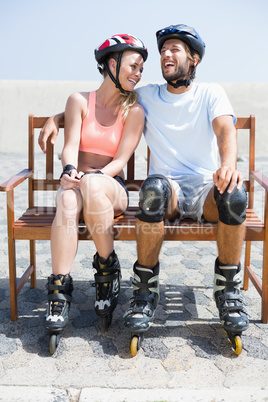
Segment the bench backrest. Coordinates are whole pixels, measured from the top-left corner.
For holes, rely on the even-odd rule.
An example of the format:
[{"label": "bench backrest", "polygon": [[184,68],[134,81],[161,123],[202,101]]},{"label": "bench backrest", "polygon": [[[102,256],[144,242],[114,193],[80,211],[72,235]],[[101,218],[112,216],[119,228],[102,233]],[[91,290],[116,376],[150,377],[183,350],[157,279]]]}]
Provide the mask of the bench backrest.
[{"label": "bench backrest", "polygon": [[[59,174],[55,175],[54,168],[54,147],[48,140],[45,166],[45,176],[40,178],[39,177],[39,172],[35,175],[35,146],[40,130],[44,125],[48,117],[36,117],[33,115],[29,115],[29,151],[28,168],[34,172],[33,177],[29,179],[29,207],[35,206],[35,202],[34,195],[35,191],[56,191],[59,187]],[[250,178],[250,172],[255,170],[255,116],[252,115],[248,117],[237,119],[236,127],[237,131],[249,133],[249,171],[248,178],[244,180],[248,193],[248,207],[253,209],[254,195],[253,179]],[[128,163],[126,169],[126,182],[127,188],[131,191],[138,191],[143,180],[139,180],[135,179],[135,154],[133,154]],[[148,149],[147,162],[147,170],[149,165],[149,151]],[[59,126],[62,130],[63,125]],[[38,133],[34,134],[38,129]]]}]

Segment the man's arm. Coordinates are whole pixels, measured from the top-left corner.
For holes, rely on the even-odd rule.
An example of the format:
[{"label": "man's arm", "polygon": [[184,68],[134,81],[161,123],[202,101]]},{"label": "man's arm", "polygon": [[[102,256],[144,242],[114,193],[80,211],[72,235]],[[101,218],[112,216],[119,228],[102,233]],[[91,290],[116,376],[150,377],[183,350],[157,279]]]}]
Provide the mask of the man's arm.
[{"label": "man's arm", "polygon": [[54,144],[59,131],[59,126],[64,123],[65,113],[63,112],[56,115],[52,116],[48,119],[43,127],[40,132],[38,140],[38,143],[43,152],[46,153],[47,147],[47,142],[50,135],[51,135],[51,143]]},{"label": "man's arm", "polygon": [[231,193],[236,185],[239,190],[243,183],[243,178],[241,172],[237,171],[236,167],[237,155],[237,141],[236,130],[233,124],[233,120],[232,116],[224,115],[226,116],[220,116],[214,119],[212,123],[213,129],[217,138],[218,145],[221,162],[221,167],[214,173],[213,178],[214,183],[218,189],[220,193],[223,193],[227,187],[230,182],[228,193]]}]

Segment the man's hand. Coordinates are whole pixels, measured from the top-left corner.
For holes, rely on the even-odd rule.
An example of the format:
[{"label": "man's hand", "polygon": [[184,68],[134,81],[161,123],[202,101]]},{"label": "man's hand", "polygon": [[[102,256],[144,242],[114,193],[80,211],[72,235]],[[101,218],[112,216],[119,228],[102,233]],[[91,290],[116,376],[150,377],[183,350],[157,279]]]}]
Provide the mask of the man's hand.
[{"label": "man's hand", "polygon": [[53,116],[48,119],[43,127],[40,132],[38,140],[38,143],[43,152],[46,153],[47,149],[47,142],[49,137],[51,136],[51,144],[55,144],[56,138],[58,134],[59,130],[59,126],[61,121],[64,121],[64,113],[63,113]]},{"label": "man's hand", "polygon": [[221,166],[213,175],[213,181],[218,190],[221,194],[224,193],[224,192],[229,184],[230,182],[230,185],[227,191],[229,193],[231,193],[236,186],[237,186],[238,191],[242,186],[243,182],[243,178],[241,172],[226,166]]}]

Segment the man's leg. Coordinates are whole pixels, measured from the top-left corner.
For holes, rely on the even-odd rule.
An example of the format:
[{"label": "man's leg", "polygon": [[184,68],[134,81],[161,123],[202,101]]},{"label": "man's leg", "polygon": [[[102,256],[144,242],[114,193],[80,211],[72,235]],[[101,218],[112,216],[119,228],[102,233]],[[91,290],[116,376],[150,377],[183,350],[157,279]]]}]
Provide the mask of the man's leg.
[{"label": "man's leg", "polygon": [[246,310],[243,306],[243,299],[239,292],[241,281],[241,272],[240,257],[245,234],[246,194],[244,187],[239,190],[235,189],[230,195],[226,191],[220,195],[215,186],[208,195],[204,205],[204,218],[208,221],[216,222],[218,219],[217,243],[219,255],[215,262],[214,291],[214,296],[219,313],[221,321],[234,347],[237,354],[241,353],[242,347],[241,342],[235,337],[248,328],[249,323]]},{"label": "man's leg", "polygon": [[205,219],[209,222],[218,222],[217,237],[217,241],[218,253],[219,259],[222,264],[231,264],[238,265],[240,260],[241,252],[245,235],[245,225],[243,221],[241,224],[235,225],[228,225],[224,223],[219,220],[219,214],[217,205],[214,196],[214,186],[210,191],[205,201],[204,205],[203,214]]},{"label": "man's leg", "polygon": [[[151,189],[155,184],[160,187],[159,183],[156,183],[148,184],[148,190],[144,191],[141,191],[140,198],[141,198],[140,203],[141,209],[137,215],[136,224],[136,235],[138,262],[139,264],[147,267],[152,268],[158,263],[159,255],[163,241],[164,235],[164,222],[163,218],[174,218],[178,213],[178,202],[176,194],[169,182],[165,179],[165,185],[159,190],[151,192]],[[149,207],[147,217],[146,214],[146,205],[155,203],[150,212],[150,205]],[[153,220],[157,214],[156,221]],[[152,201],[151,197],[155,197]]]},{"label": "man's leg", "polygon": [[140,221],[138,218],[136,221],[136,235],[137,247],[138,263],[149,268],[153,268],[157,264],[164,236],[164,225],[163,221],[161,222],[151,223]]},{"label": "man's leg", "polygon": [[175,193],[171,186],[170,182],[163,176],[159,175],[151,175],[143,183],[140,193],[140,200],[139,205],[140,209],[137,214],[136,229],[137,247],[138,259],[134,265],[133,298],[132,296],[130,307],[124,315],[125,321],[125,326],[134,333],[141,333],[147,331],[152,323],[155,311],[159,298],[159,256],[164,236],[164,217],[172,218],[177,212],[177,207],[178,201]]}]

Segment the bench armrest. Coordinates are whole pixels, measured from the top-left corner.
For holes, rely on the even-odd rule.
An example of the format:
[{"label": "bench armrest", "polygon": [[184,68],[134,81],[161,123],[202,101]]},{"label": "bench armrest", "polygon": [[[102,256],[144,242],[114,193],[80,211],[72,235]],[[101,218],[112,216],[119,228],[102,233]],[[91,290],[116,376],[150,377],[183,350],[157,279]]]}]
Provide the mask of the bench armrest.
[{"label": "bench armrest", "polygon": [[268,177],[267,177],[259,171],[252,171],[250,174],[251,177],[255,180],[267,191],[268,191]]},{"label": "bench armrest", "polygon": [[32,170],[26,169],[24,169],[16,175],[12,177],[5,182],[0,185],[0,191],[4,191],[7,192],[13,189],[28,178],[32,176]]}]

